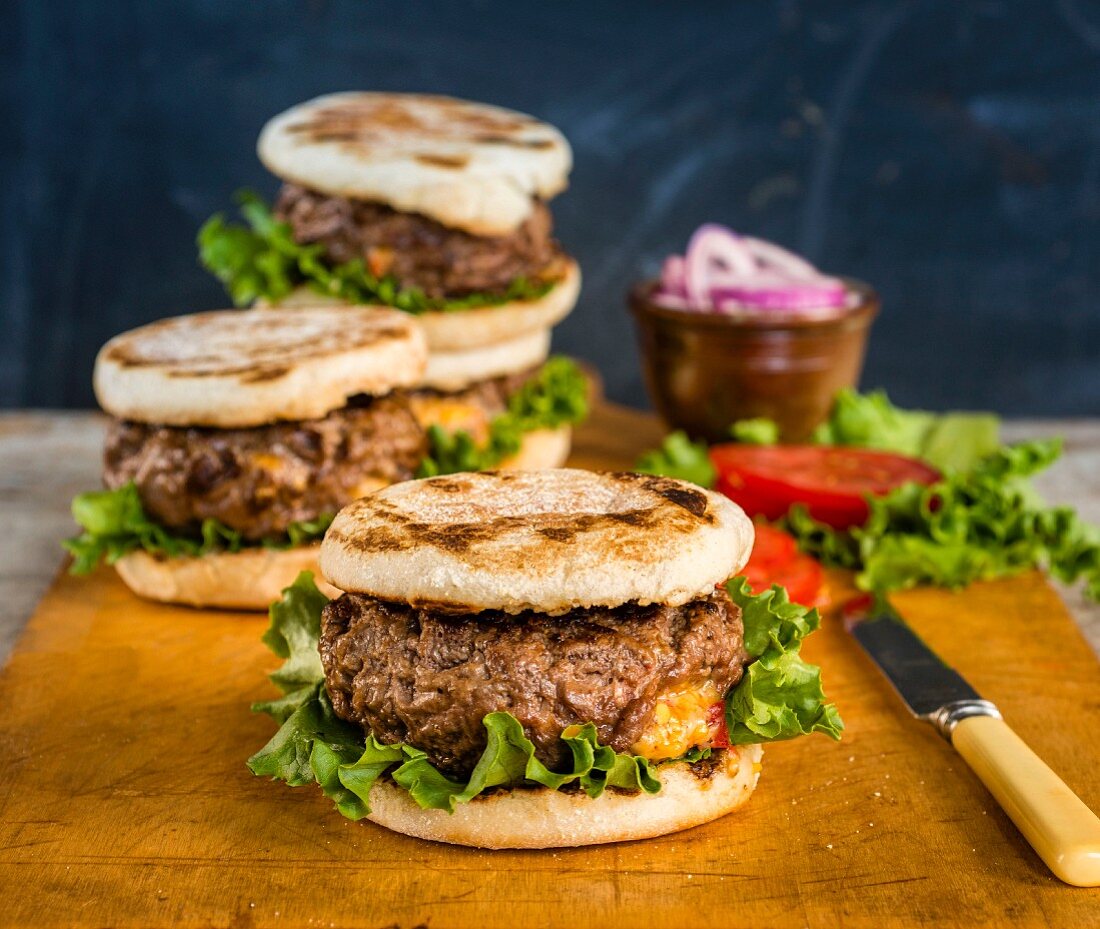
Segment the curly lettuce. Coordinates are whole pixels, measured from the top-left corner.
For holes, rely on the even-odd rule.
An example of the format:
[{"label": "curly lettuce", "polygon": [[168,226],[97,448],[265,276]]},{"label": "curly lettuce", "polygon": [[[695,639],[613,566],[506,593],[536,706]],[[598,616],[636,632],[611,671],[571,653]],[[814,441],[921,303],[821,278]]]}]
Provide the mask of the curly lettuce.
[{"label": "curly lettuce", "polygon": [[[264,642],[285,663],[269,677],[282,693],[278,699],[254,703],[252,710],[270,715],[280,726],[276,734],[246,762],[251,772],[298,786],[316,783],[344,817],[357,821],[370,813],[370,791],[381,776],[405,790],[420,807],[450,811],[494,787],[540,786],[555,790],[573,784],[595,799],[609,787],[650,794],[660,792],[659,768],[666,764],[698,761],[710,752],[699,748],[678,759],[656,764],[640,756],[616,751],[600,743],[594,724],[572,725],[561,733],[572,760],[566,771],[554,771],[540,761],[520,722],[508,712],[493,712],[483,717],[487,745],[466,781],[451,779],[434,766],[423,751],[405,743],[387,744],[336,717],[327,693],[317,649],[324,598],[308,572],[303,572],[272,607]],[[833,705],[823,703],[819,670],[797,657],[801,639],[818,626],[817,613],[791,603],[779,587],[753,597],[744,583],[731,581],[730,594],[745,610],[746,647],[754,657],[740,685],[731,692],[725,708],[731,743],[773,741],[816,731],[838,738],[842,725]]]},{"label": "curly lettuce", "polygon": [[1084,580],[1087,595],[1100,601],[1100,529],[1082,522],[1070,507],[1045,507],[1026,480],[1056,460],[1062,447],[1058,440],[1027,442],[997,450],[967,471],[951,473],[931,485],[906,484],[885,496],[868,498],[870,513],[866,523],[847,531],[834,530],[812,519],[800,508],[793,509],[785,523],[802,548],[829,565],[855,569],[859,588],[880,593],[926,584],[959,589],[973,581],[1007,576],[1038,566],[1066,584]]},{"label": "curly lettuce", "polygon": [[449,431],[434,425],[428,429],[429,453],[418,468],[417,477],[490,469],[520,450],[524,434],[539,429],[552,429],[582,421],[588,414],[588,382],[580,368],[568,358],[557,356],[549,359],[537,373],[509,397],[507,410],[490,421],[488,441],[480,445],[467,430]]},{"label": "curly lettuce", "polygon": [[725,712],[730,744],[744,744],[783,740],[818,732],[839,740],[844,724],[834,704],[826,703],[819,668],[804,661],[799,654],[802,640],[819,627],[819,612],[790,601],[785,590],[777,584],[755,596],[743,576],[728,582],[727,589],[731,598],[742,610],[745,649],[754,659],[746,668],[741,681],[727,694]]},{"label": "curly lettuce", "polygon": [[292,523],[284,536],[253,542],[244,539],[240,533],[214,519],[204,519],[197,534],[191,535],[167,529],[149,518],[143,507],[135,484],[131,481],[116,489],[81,493],[72,500],[71,509],[74,520],[83,530],[81,534],[61,543],[73,557],[71,574],[88,574],[102,561],[112,564],[130,552],[140,549],[159,557],[196,557],[217,552],[235,553],[246,547],[259,545],[278,549],[307,544],[321,539],[333,518],[333,514],[323,514],[312,520]]},{"label": "curly lettuce", "polygon": [[382,304],[415,314],[432,310],[453,311],[497,305],[516,300],[532,300],[544,296],[556,285],[557,281],[517,277],[502,294],[473,294],[455,298],[431,298],[418,288],[401,286],[392,276],[375,276],[360,258],[336,265],[326,260],[322,244],[302,245],[295,241],[288,224],[276,220],[269,206],[253,192],[241,191],[235,196],[245,224],[227,222],[222,214],[213,215],[201,228],[196,239],[202,265],[222,282],[236,306],[247,306],[260,298],[277,303],[302,284],[323,295],[352,303]]}]

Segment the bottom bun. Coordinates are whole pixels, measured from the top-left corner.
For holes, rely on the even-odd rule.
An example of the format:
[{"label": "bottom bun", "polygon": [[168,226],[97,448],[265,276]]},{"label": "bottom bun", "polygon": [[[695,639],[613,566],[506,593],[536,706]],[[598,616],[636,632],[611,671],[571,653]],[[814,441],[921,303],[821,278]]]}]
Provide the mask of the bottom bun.
[{"label": "bottom bun", "polygon": [[311,545],[279,550],[257,547],[234,553],[217,553],[196,557],[159,558],[140,550],[132,552],[117,561],[115,567],[121,578],[135,594],[151,600],[201,607],[266,611],[271,603],[279,599],[283,589],[292,583],[303,569],[313,572],[322,591],[329,597],[339,596],[340,592],[323,581],[318,564],[320,542]]},{"label": "bottom bun", "polygon": [[571,449],[572,429],[568,426],[563,426],[556,429],[544,429],[536,430],[523,434],[521,447],[517,453],[502,461],[498,466],[501,470],[537,470],[557,468],[562,466],[569,456]]},{"label": "bottom bun", "polygon": [[498,791],[457,806],[453,814],[442,810],[420,808],[407,792],[386,779],[377,781],[370,792],[370,820],[393,831],[428,840],[492,849],[572,847],[649,838],[676,832],[715,820],[741,807],[750,798],[759,777],[762,746],[746,745],[725,750],[719,767],[708,777],[697,776],[687,764],[670,765],[659,770],[662,789],[655,795],[608,791],[594,800],[583,793],[554,791],[546,788]]}]

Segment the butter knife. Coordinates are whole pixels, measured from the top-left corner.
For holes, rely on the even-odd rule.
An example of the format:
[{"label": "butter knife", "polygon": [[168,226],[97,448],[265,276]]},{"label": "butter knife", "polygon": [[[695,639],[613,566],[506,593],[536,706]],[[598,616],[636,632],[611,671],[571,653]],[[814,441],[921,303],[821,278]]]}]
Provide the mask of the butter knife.
[{"label": "butter knife", "polygon": [[981,697],[960,674],[944,663],[889,606],[880,602],[870,611],[855,608],[845,612],[845,627],[882,672],[915,717],[932,724],[970,766],[1051,871],[1064,882],[1078,886],[1100,886],[1100,820],[1066,784],[1010,729],[993,703]]}]

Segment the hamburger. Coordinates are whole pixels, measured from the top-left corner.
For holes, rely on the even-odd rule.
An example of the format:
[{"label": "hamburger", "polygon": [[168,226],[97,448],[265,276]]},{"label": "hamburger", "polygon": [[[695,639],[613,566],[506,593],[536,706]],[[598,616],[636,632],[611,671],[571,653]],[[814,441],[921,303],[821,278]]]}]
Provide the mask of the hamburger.
[{"label": "hamburger", "polygon": [[[303,568],[316,571],[320,540],[334,514],[349,502],[379,487],[441,469],[432,454],[422,407],[436,402],[436,393],[419,385],[428,359],[424,336],[414,317],[389,308],[301,307],[279,313],[215,311],[163,320],[119,335],[104,345],[96,360],[94,382],[98,401],[110,416],[104,453],[104,490],[79,495],[73,502],[73,515],[84,532],[67,543],[76,573],[89,572],[105,557],[136,594],[156,600],[211,607],[265,609]],[[505,465],[540,466],[559,433],[563,414],[551,404],[545,384],[535,379],[507,395],[507,378],[488,382],[464,395],[493,418],[515,413],[530,430],[496,433]]]},{"label": "hamburger", "polygon": [[272,676],[285,695],[253,707],[270,713],[282,728],[248,763],[252,771],[297,785],[317,782],[344,815],[417,837],[481,848],[536,848],[585,845],[657,836],[701,824],[736,810],[750,798],[761,770],[762,743],[819,731],[838,738],[842,722],[822,693],[819,671],[799,658],[800,641],[819,624],[816,612],[790,603],[780,587],[754,596],[738,575],[752,549],[753,525],[731,500],[682,481],[648,475],[565,470],[460,474],[413,481],[381,490],[342,509],[323,538],[320,562],[325,579],[344,593],[331,600],[304,574],[273,604],[266,642],[288,663]]},{"label": "hamburger", "polygon": [[[273,118],[262,130],[258,144],[259,160],[283,182],[271,208],[252,193],[240,195],[245,225],[229,223],[215,215],[198,234],[201,260],[226,286],[235,303],[280,308],[324,300],[339,304],[386,305],[418,317],[431,353],[419,385],[434,392],[432,402],[422,404],[422,414],[441,428],[430,437],[444,458],[447,438],[461,432],[463,444],[476,451],[479,466],[491,466],[504,455],[492,446],[492,423],[469,397],[487,389],[507,396],[541,374],[549,354],[551,329],[574,307],[580,284],[579,268],[555,242],[548,200],[566,187],[572,156],[567,141],[555,128],[524,114],[489,105],[436,96],[390,93],[337,93],[307,101]],[[544,464],[561,464],[570,445],[567,424],[553,442],[545,438]],[[570,363],[557,359],[559,373]]]}]

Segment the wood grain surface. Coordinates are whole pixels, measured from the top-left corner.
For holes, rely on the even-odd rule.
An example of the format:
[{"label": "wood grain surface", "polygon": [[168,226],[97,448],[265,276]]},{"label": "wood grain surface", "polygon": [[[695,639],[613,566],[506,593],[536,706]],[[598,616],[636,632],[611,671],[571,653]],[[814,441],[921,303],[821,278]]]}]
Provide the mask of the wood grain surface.
[{"label": "wood grain surface", "polygon": [[[554,852],[485,852],[424,842],[343,820],[315,787],[294,789],[252,777],[243,762],[272,732],[271,720],[249,713],[248,703],[274,693],[264,676],[277,663],[259,642],[265,618],[150,605],[133,598],[108,569],[84,580],[60,576],[35,614],[0,680],[0,926],[156,926],[558,927],[791,926],[1088,926],[1100,919],[1100,891],[1070,888],[1052,878],[964,764],[929,727],[911,720],[890,689],[832,619],[805,644],[806,655],[824,666],[826,684],[849,726],[842,743],[811,737],[767,748],[759,790],[744,811],[698,829],[646,842]],[[954,594],[925,589],[897,598],[902,611],[935,648],[1002,708],[1008,721],[1094,810],[1099,804],[1100,665],[1042,577],[1031,574]],[[577,464],[621,467],[658,432],[648,417],[605,410],[578,436]]]}]

